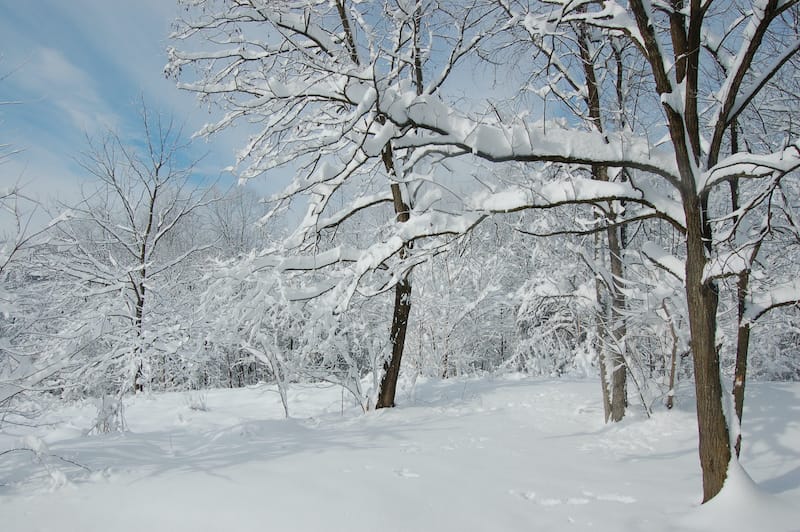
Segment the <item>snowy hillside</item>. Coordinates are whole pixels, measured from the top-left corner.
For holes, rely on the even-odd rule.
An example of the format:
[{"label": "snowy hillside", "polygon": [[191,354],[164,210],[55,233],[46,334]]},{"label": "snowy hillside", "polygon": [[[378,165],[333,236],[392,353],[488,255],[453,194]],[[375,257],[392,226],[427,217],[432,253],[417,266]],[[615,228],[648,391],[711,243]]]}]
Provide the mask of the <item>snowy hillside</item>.
[{"label": "snowy hillside", "polygon": [[337,388],[295,387],[290,396],[296,417],[284,421],[278,395],[268,388],[211,391],[202,395],[178,393],[137,397],[126,401],[127,434],[85,435],[97,412],[91,403],[49,413],[51,425],[34,429],[4,424],[0,436],[0,468],[0,510],[6,531],[123,531],[376,530],[504,531],[523,530],[800,530],[800,516],[795,509],[800,498],[800,384],[753,384],[747,401],[743,465],[759,485],[757,489],[735,471],[720,496],[702,509],[694,409],[685,398],[673,412],[659,411],[649,420],[632,408],[623,423],[605,426],[598,406],[599,383],[592,381],[552,381],[513,376],[504,378],[420,383],[399,393],[399,408],[362,414]]}]

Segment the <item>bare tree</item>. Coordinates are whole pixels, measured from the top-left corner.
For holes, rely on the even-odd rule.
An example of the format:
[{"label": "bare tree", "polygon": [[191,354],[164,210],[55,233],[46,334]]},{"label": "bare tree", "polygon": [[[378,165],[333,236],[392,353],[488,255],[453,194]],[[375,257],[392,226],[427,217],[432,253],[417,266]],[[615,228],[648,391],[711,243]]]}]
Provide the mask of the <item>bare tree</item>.
[{"label": "bare tree", "polygon": [[215,246],[221,255],[226,258],[240,256],[265,246],[269,231],[259,221],[263,215],[263,205],[254,192],[243,187],[236,187],[224,192],[219,192],[219,201],[214,202],[206,213],[208,229],[215,238]]},{"label": "bare tree", "polygon": [[80,164],[97,180],[97,187],[76,205],[70,207],[70,222],[58,227],[56,243],[61,252],[56,259],[63,271],[77,283],[75,297],[115,299],[114,294],[121,295],[121,306],[108,311],[107,319],[120,321],[122,328],[113,330],[109,358],[117,363],[124,361],[130,374],[129,384],[120,388],[141,391],[149,381],[148,358],[155,346],[146,324],[154,327],[158,318],[166,315],[168,306],[159,292],[166,289],[159,283],[168,273],[208,246],[199,243],[178,248],[169,246],[169,240],[177,231],[188,231],[193,213],[213,201],[210,187],[203,187],[193,175],[194,163],[188,162],[185,153],[187,146],[172,119],[165,119],[142,106],[142,143],[138,148],[125,143],[117,134],[110,133],[98,143],[92,143]]}]

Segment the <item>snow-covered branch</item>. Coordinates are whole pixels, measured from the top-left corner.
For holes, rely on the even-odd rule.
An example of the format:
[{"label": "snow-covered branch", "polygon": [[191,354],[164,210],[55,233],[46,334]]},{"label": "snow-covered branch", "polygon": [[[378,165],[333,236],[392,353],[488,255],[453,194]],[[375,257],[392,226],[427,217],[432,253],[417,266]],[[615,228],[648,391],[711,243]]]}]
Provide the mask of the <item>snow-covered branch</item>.
[{"label": "snow-covered branch", "polygon": [[800,303],[800,281],[796,280],[792,280],[775,286],[765,291],[753,294],[746,302],[746,308],[743,319],[743,323],[750,323],[754,322],[769,311],[782,306],[794,305]]}]

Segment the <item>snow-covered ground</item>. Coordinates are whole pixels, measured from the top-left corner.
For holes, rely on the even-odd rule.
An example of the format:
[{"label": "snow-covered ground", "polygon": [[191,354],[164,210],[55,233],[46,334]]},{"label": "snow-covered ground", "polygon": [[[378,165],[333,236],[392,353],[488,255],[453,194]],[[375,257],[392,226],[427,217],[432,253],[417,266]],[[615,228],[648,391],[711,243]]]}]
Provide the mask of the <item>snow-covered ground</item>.
[{"label": "snow-covered ground", "polygon": [[15,449],[0,456],[0,513],[3,532],[44,531],[306,531],[485,531],[596,530],[600,531],[735,530],[800,530],[800,384],[749,384],[745,413],[743,465],[758,486],[737,469],[719,498],[700,508],[701,487],[693,406],[685,396],[673,412],[659,411],[648,420],[634,405],[624,423],[603,425],[598,382],[510,377],[421,382],[400,392],[398,408],[362,414],[337,387],[294,387],[290,394],[293,418],[285,421],[277,394],[268,388],[208,391],[204,396],[208,411],[197,410],[198,394],[173,393],[126,400],[127,433],[86,435],[97,413],[92,403],[65,407],[47,416],[51,425],[34,428],[4,425],[0,434],[0,451]]}]

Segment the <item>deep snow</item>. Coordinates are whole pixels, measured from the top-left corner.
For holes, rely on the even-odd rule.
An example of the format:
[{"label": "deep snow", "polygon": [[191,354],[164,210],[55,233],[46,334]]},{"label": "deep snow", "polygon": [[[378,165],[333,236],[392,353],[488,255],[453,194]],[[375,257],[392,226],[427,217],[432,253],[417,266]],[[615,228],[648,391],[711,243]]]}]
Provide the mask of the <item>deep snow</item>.
[{"label": "deep snow", "polygon": [[682,389],[674,411],[658,411],[648,420],[634,404],[622,424],[604,426],[599,401],[599,383],[592,381],[547,380],[511,376],[493,378],[421,382],[400,392],[398,408],[362,414],[337,387],[295,386],[289,394],[294,418],[284,421],[278,395],[268,387],[205,392],[207,411],[189,408],[198,401],[198,392],[132,397],[126,400],[127,433],[85,435],[97,412],[93,403],[63,407],[44,418],[50,425],[33,428],[4,424],[0,430],[0,450],[17,449],[0,456],[0,511],[4,531],[248,531],[252,530],[443,531],[584,530],[614,531],[735,530],[800,530],[800,384],[749,384],[745,411],[743,471],[734,467],[722,495],[700,508],[701,487],[693,406]]}]

